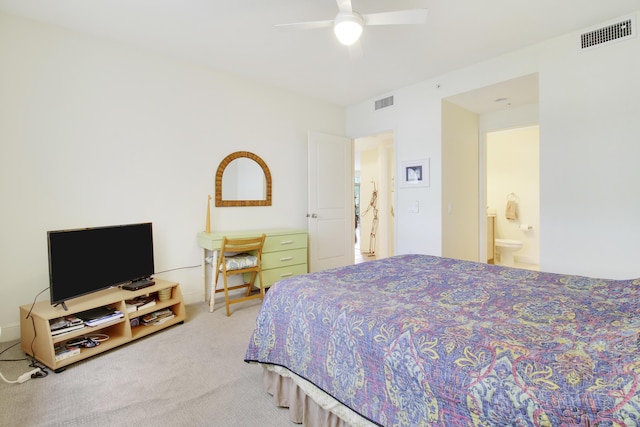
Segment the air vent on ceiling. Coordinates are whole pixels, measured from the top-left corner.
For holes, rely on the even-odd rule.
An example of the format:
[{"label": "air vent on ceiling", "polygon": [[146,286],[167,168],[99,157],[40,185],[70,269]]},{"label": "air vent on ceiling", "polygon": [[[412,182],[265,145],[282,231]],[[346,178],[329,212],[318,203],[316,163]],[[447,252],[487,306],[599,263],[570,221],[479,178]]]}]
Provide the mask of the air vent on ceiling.
[{"label": "air vent on ceiling", "polygon": [[634,33],[633,29],[634,23],[632,19],[626,19],[620,22],[585,33],[581,35],[581,49],[585,49],[622,39],[632,37]]},{"label": "air vent on ceiling", "polygon": [[381,99],[375,101],[375,110],[378,110],[384,108],[389,107],[394,105],[394,96],[390,96],[385,98]]}]

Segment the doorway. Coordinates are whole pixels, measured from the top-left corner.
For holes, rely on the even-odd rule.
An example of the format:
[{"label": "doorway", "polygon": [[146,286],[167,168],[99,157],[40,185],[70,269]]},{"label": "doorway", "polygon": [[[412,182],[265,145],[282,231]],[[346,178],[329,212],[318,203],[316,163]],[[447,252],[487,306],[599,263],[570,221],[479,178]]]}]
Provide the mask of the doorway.
[{"label": "doorway", "polygon": [[[534,73],[444,98],[442,104],[442,256],[486,262],[490,261],[492,248],[489,244],[492,240],[488,236],[486,140],[486,135],[490,132],[534,125],[538,125],[538,74]],[[503,195],[504,203],[495,207],[496,212],[504,216],[507,195]]]},{"label": "doorway", "polygon": [[[539,158],[539,125],[528,126],[487,132],[485,136],[486,168],[486,201],[488,220],[492,221],[495,238],[514,240],[522,243],[522,248],[514,252],[515,266],[539,271],[540,247],[539,231],[540,225],[540,181]],[[513,202],[515,217],[507,218],[506,205],[509,201]],[[499,256],[495,258],[497,263],[501,263]]]},{"label": "doorway", "polygon": [[385,258],[394,254],[395,250],[395,218],[393,207],[395,197],[394,188],[394,133],[390,131],[365,137],[354,139],[354,212],[356,228],[354,242],[355,263],[364,262],[375,259]]}]

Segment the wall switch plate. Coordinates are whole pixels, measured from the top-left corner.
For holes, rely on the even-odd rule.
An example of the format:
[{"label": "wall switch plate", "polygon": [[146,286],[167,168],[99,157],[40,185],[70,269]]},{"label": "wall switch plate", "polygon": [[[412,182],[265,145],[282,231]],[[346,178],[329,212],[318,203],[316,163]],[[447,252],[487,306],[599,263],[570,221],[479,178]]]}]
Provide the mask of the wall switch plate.
[{"label": "wall switch plate", "polygon": [[409,213],[419,213],[419,202],[417,199],[409,208]]}]

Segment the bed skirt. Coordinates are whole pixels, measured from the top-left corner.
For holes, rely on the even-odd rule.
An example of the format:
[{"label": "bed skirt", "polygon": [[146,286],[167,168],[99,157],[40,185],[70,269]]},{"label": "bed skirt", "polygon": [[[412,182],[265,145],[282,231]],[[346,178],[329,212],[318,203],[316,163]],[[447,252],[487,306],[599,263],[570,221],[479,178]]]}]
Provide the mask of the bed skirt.
[{"label": "bed skirt", "polygon": [[275,406],[289,408],[289,418],[293,423],[302,424],[306,427],[372,427],[377,426],[340,403],[309,382],[294,374],[285,368],[279,366],[260,364],[263,368],[263,387],[273,398]]}]

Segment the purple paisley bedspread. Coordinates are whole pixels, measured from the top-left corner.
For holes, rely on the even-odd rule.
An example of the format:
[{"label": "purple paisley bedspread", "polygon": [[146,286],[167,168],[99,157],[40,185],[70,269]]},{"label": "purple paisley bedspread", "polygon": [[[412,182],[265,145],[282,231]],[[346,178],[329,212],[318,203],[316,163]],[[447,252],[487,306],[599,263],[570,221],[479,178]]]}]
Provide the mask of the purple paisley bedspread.
[{"label": "purple paisley bedspread", "polygon": [[640,372],[640,279],[619,281],[546,273],[422,255],[404,255],[286,279],[272,286],[264,300],[246,354],[246,361],[280,365],[305,378],[348,407],[377,424],[387,426],[640,426],[640,394],[638,381]]}]

